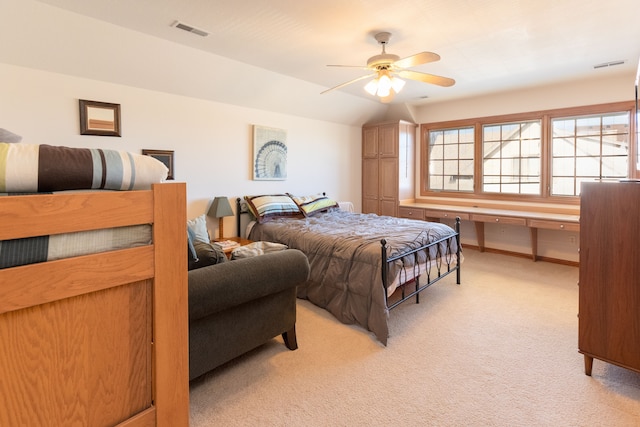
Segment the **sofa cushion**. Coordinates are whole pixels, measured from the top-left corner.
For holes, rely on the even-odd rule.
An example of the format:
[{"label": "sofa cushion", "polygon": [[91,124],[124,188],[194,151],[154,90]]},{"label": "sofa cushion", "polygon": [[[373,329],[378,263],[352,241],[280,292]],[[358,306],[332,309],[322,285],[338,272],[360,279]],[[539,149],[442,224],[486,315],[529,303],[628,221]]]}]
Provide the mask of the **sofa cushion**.
[{"label": "sofa cushion", "polygon": [[196,254],[196,259],[189,258],[188,270],[192,270],[216,264],[228,261],[226,255],[220,250],[216,248],[211,244],[195,240],[193,244]]},{"label": "sofa cushion", "polygon": [[195,236],[193,240],[209,243],[210,239],[208,232],[205,213],[194,219],[187,220],[187,225],[193,232]]}]

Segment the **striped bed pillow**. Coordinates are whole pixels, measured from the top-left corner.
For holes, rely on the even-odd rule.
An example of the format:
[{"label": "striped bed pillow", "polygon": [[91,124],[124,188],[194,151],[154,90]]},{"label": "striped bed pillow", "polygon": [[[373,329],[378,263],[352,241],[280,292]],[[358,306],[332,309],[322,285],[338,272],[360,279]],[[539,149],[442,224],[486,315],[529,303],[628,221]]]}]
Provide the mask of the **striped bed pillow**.
[{"label": "striped bed pillow", "polygon": [[39,192],[86,189],[127,190],[149,189],[152,183],[158,183],[166,180],[168,169],[164,164],[153,157],[121,151],[101,149],[74,148],[41,144],[16,144],[0,143],[0,192]]},{"label": "striped bed pillow", "polygon": [[325,212],[333,208],[337,208],[339,207],[338,203],[324,195],[320,194],[309,196],[294,196],[289,194],[294,201],[298,206],[305,216],[309,217],[322,212]]},{"label": "striped bed pillow", "polygon": [[265,222],[273,218],[284,217],[301,218],[304,216],[294,201],[287,194],[278,194],[276,195],[245,196],[249,209],[259,223]]}]

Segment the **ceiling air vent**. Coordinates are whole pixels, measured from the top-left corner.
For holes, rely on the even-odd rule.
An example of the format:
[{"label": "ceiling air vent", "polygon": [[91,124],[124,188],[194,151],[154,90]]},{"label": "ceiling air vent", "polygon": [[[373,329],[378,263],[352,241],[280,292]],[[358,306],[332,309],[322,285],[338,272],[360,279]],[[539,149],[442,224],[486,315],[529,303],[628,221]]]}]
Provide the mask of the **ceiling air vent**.
[{"label": "ceiling air vent", "polygon": [[182,22],[178,21],[176,21],[170,26],[180,29],[200,36],[205,37],[209,35],[209,33],[205,31],[186,24]]}]

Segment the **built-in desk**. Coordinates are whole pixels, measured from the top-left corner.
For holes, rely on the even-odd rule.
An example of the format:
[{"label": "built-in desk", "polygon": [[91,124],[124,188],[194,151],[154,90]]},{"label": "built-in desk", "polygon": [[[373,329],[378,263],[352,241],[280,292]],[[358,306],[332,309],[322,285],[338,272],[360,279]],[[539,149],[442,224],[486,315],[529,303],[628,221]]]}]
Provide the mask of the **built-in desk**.
[{"label": "built-in desk", "polygon": [[[484,233],[485,223],[497,223],[501,224],[525,226],[530,229],[532,260],[537,261],[538,228],[579,232],[580,227],[579,220],[579,207],[575,206],[575,213],[571,213],[573,207],[565,208],[558,208],[557,211],[525,210],[477,206],[471,206],[440,204],[417,202],[401,202],[399,208],[399,217],[427,220],[451,219],[457,217],[461,219],[474,222],[476,231],[479,250],[483,252],[485,248]],[[534,209],[540,209],[539,205]]]}]

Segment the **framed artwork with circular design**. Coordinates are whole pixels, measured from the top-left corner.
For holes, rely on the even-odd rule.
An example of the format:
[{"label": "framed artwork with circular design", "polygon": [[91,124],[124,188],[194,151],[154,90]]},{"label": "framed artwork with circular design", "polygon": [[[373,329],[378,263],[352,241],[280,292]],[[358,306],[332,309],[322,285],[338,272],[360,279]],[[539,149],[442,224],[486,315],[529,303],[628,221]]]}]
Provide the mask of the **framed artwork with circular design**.
[{"label": "framed artwork with circular design", "polygon": [[253,130],[254,143],[253,162],[253,180],[287,180],[287,151],[286,130],[254,125]]}]

